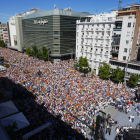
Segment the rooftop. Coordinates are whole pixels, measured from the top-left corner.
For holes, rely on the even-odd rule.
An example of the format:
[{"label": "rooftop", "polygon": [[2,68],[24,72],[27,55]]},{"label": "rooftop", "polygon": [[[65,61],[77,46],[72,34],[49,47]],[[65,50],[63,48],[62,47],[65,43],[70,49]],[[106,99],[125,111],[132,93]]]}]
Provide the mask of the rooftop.
[{"label": "rooftop", "polygon": [[69,11],[61,9],[52,9],[54,10],[49,10],[37,12],[32,14],[27,15],[23,15],[23,19],[27,19],[39,17],[45,16],[56,15],[72,16],[77,17],[84,17],[91,14],[87,13],[88,12],[81,12]]}]

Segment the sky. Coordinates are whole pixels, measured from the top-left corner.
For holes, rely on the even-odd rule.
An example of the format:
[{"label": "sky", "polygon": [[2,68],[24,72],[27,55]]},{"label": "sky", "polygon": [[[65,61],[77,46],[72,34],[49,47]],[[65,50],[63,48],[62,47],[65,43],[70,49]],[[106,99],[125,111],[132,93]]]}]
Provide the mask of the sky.
[{"label": "sky", "polygon": [[[118,9],[119,1],[120,0],[1,0],[0,5],[0,22],[2,23],[6,23],[10,18],[10,17],[20,13],[28,12],[30,8],[39,8],[40,11],[42,11],[54,9],[54,3],[56,6],[56,8],[62,9],[66,8],[71,7],[73,11],[80,12],[88,12],[92,14],[98,14],[106,12],[110,12],[111,10]],[[140,3],[140,0],[122,0],[122,4],[121,2],[122,7],[124,7],[134,4]]]}]

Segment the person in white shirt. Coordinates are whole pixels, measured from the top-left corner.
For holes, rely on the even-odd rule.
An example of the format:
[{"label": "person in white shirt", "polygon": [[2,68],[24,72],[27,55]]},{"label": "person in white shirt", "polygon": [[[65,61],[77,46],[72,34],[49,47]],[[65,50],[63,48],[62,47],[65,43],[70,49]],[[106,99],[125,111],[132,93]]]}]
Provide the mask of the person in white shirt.
[{"label": "person in white shirt", "polygon": [[134,117],[135,119],[134,113],[132,117],[132,122],[134,122]]}]

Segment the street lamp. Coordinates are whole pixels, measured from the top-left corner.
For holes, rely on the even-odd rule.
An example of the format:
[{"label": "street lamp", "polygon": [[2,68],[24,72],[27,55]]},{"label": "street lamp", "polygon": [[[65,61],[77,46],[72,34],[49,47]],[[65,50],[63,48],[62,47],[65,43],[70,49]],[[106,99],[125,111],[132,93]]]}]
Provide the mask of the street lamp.
[{"label": "street lamp", "polygon": [[128,65],[129,58],[131,53],[131,49],[129,49],[129,55],[127,61],[125,73],[124,81],[124,85],[126,85],[126,77]]},{"label": "street lamp", "polygon": [[49,52],[52,50],[48,50],[48,62],[49,60]]},{"label": "street lamp", "polygon": [[72,61],[73,49],[71,49],[66,51],[72,52],[71,53],[71,70],[72,68]]}]

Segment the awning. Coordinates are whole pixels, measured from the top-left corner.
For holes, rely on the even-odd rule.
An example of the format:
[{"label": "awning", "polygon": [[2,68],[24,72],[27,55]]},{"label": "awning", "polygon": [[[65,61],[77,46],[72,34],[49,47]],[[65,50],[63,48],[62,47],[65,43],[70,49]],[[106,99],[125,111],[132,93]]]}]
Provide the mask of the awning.
[{"label": "awning", "polygon": [[2,118],[6,117],[10,115],[12,115],[19,112],[15,105],[14,105],[12,101],[8,101],[8,102],[1,103],[0,106],[0,118]]}]

